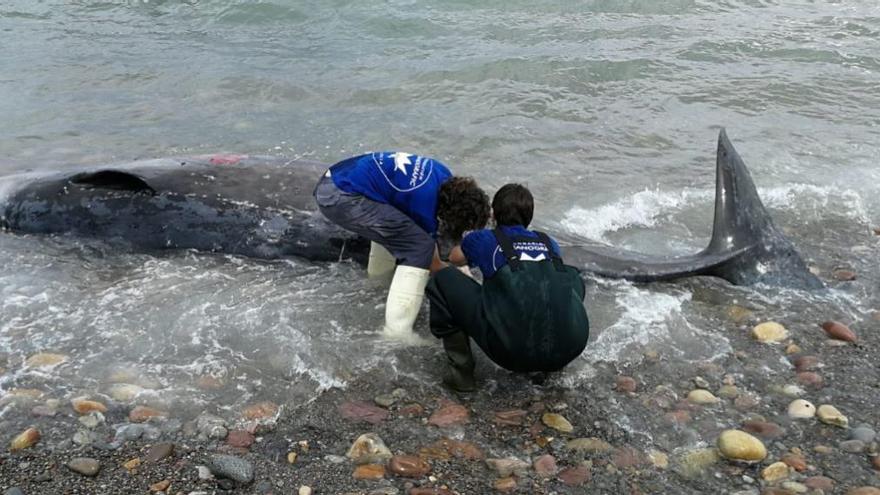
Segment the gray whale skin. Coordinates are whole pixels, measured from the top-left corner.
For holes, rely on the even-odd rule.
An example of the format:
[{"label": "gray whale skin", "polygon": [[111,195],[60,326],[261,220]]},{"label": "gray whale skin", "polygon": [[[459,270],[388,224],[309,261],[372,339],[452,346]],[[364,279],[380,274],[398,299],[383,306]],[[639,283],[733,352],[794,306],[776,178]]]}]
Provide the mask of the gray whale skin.
[{"label": "gray whale skin", "polygon": [[[266,259],[295,256],[317,261],[354,260],[363,264],[368,256],[369,243],[325,220],[315,206],[311,191],[327,164],[235,155],[209,155],[185,159],[156,159],[109,167],[98,167],[43,174],[28,173],[0,178],[0,226],[6,231],[39,234],[69,234],[102,239],[134,249],[153,250],[176,248],[235,254]],[[793,245],[775,227],[759,197],[745,165],[722,129],[718,141],[716,168],[716,196],[713,233],[708,247],[695,254],[671,257],[650,256],[560,236],[567,264],[601,276],[647,283],[701,275],[720,277],[736,285],[762,284],[800,288],[820,288],[824,285],[811,273]]]}]

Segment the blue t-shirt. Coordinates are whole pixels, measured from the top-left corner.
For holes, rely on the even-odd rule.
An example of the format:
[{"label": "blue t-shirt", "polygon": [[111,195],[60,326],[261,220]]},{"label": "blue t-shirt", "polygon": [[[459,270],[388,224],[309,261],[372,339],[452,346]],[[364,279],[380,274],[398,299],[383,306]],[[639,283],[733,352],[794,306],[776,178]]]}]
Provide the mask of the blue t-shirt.
[{"label": "blue t-shirt", "polygon": [[[501,248],[492,230],[488,229],[482,229],[470,233],[463,238],[461,245],[462,252],[467,259],[469,265],[478,267],[485,278],[491,278],[499,269],[507,264],[507,260],[504,256]],[[538,234],[518,224],[517,226],[501,226],[502,231],[511,239],[513,246],[521,261],[538,261],[551,258],[545,246],[538,238]],[[554,253],[561,257],[561,250],[556,241],[550,238],[550,242]],[[534,238],[535,242],[518,240],[518,237]]]},{"label": "blue t-shirt", "polygon": [[330,169],[333,182],[342,191],[361,194],[375,201],[393,206],[405,214],[431,235],[435,235],[438,227],[436,215],[438,192],[441,185],[453,175],[442,162],[421,156],[399,152],[374,152],[346,159],[335,164]]}]

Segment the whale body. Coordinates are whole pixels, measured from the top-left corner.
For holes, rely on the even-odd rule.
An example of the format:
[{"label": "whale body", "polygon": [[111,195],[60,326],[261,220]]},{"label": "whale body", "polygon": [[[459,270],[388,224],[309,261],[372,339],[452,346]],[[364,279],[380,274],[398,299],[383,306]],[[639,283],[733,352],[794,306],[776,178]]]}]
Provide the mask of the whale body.
[{"label": "whale body", "polygon": [[[24,174],[0,178],[0,227],[7,231],[37,234],[66,234],[103,239],[137,249],[192,249],[268,259],[297,256],[317,261],[354,260],[363,264],[368,256],[369,242],[329,222],[319,212],[311,194],[316,182],[329,165],[315,162],[282,160],[277,158],[239,155],[208,155],[183,159],[156,159],[109,167],[97,167],[42,174]],[[809,270],[794,246],[774,225],[760,199],[745,165],[722,129],[719,136],[716,163],[716,196],[713,235],[707,248],[697,253],[680,256],[650,256],[558,235],[568,264],[601,276],[644,282],[669,280],[700,275],[720,277],[736,285],[763,284],[813,289],[824,286]]]}]

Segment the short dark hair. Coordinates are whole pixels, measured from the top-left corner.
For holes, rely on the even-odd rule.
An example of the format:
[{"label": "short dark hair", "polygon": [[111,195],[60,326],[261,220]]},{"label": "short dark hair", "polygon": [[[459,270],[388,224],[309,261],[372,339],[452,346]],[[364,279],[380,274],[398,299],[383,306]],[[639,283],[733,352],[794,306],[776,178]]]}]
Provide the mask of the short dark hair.
[{"label": "short dark hair", "polygon": [[493,215],[497,225],[503,225],[507,226],[520,225],[527,227],[532,221],[534,209],[534,202],[533,197],[529,190],[524,186],[516,183],[511,183],[503,186],[497,191],[493,198],[492,203]]},{"label": "short dark hair", "polygon": [[465,231],[484,228],[487,223],[490,215],[489,199],[487,194],[480,188],[472,177],[453,177],[442,183],[438,194],[437,217],[441,225],[441,234],[455,240],[460,240]]}]

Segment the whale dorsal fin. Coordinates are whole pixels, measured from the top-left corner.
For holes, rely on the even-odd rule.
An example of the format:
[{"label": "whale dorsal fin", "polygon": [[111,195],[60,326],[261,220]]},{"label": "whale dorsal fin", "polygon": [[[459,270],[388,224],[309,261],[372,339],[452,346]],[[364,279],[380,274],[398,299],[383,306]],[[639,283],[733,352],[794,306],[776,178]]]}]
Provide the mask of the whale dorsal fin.
[{"label": "whale dorsal fin", "polygon": [[95,172],[88,172],[75,175],[69,181],[74,184],[89,186],[93,188],[98,188],[156,195],[156,191],[145,180],[138,176],[130,173],[116,170],[102,170]]}]

